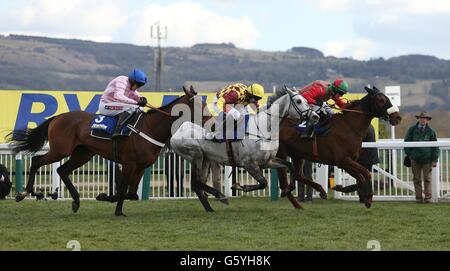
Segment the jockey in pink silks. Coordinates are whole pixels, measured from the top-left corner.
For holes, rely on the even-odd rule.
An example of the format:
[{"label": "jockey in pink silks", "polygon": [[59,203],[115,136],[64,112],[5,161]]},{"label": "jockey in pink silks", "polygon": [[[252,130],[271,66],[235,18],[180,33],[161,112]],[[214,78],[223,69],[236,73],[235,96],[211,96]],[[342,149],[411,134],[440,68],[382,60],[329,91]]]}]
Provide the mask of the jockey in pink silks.
[{"label": "jockey in pink silks", "polygon": [[115,138],[120,136],[120,132],[123,124],[127,122],[138,108],[147,104],[147,99],[139,94],[138,89],[147,83],[147,76],[143,71],[137,70],[133,70],[129,76],[119,76],[112,80],[107,86],[100,100],[99,109],[99,113],[104,115],[111,116],[120,115],[114,133],[112,137]]}]

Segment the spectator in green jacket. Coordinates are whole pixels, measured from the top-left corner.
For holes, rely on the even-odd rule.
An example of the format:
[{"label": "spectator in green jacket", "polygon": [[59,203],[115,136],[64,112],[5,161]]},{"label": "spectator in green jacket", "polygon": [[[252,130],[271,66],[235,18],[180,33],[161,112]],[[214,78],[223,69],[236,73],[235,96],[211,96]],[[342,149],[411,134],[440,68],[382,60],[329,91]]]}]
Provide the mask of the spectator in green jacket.
[{"label": "spectator in green jacket", "polygon": [[[436,167],[439,155],[439,149],[436,147],[422,147],[418,148],[405,148],[405,152],[410,158],[416,197],[416,203],[430,203],[432,194],[431,191],[431,177],[432,167]],[[405,137],[404,141],[437,141],[437,137],[435,131],[429,126],[429,122],[433,118],[424,111],[417,115],[418,122],[413,126],[409,128]],[[423,199],[422,188],[422,178],[423,176],[424,188],[424,193],[425,197]]]}]

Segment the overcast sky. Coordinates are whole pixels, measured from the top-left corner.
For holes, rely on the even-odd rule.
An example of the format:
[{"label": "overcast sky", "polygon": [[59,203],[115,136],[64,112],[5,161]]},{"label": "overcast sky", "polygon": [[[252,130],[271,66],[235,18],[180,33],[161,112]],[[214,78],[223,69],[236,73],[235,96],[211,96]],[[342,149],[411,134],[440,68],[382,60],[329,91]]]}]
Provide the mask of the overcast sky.
[{"label": "overcast sky", "polygon": [[54,37],[73,38],[119,43],[130,43],[140,45],[156,45],[155,41],[150,39],[150,26],[158,21],[168,27],[168,39],[163,42],[163,46],[191,46],[197,43],[210,43],[233,42],[237,47],[272,51],[284,51],[295,46],[303,46],[316,48],[328,55],[366,60],[371,58],[382,57],[386,58],[406,54],[427,54],[450,60],[450,0],[279,0],[275,1],[247,0],[196,0],[186,1],[170,0],[166,1],[134,0],[21,0],[8,1],[0,0],[0,33],[5,34],[11,33]]}]

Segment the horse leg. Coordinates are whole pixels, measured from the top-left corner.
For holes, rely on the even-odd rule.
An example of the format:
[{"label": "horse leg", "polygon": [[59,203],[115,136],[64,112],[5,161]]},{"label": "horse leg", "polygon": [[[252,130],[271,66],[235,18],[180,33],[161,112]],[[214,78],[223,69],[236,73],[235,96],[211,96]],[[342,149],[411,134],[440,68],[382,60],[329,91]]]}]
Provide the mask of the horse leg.
[{"label": "horse leg", "polygon": [[[285,167],[281,167],[283,168],[277,168],[278,174],[278,178],[281,191],[282,190],[286,189],[288,186],[287,175],[287,171]],[[288,199],[291,203],[296,209],[301,209],[302,207],[295,197],[291,194],[293,193],[288,193],[287,196]],[[285,161],[287,157],[284,151],[280,147],[277,157]]]},{"label": "horse leg", "polygon": [[267,186],[267,181],[263,174],[263,171],[256,165],[248,165],[250,166],[245,166],[244,169],[254,178],[255,178],[258,183],[259,184],[253,185],[245,185],[241,187],[244,192],[248,192],[256,190],[265,189]]},{"label": "horse leg", "polygon": [[66,156],[56,153],[55,153],[50,150],[49,152],[43,155],[33,156],[30,168],[30,171],[26,188],[25,192],[19,193],[16,196],[16,202],[20,202],[21,201],[31,193],[35,190],[34,189],[35,176],[37,172],[40,167],[46,165],[59,161],[65,157]]},{"label": "horse leg", "polygon": [[[287,173],[287,169],[285,168],[279,168],[275,170],[279,171],[278,172],[278,176],[280,188],[281,192],[282,191],[288,188]],[[293,207],[297,209],[301,209],[303,208],[291,192],[288,192],[286,196],[293,206]]]},{"label": "horse leg", "polygon": [[203,183],[202,184],[203,167],[203,154],[192,155],[192,167],[193,175],[191,179],[191,189],[195,192],[204,208],[206,212],[212,212],[214,211],[210,205],[207,199],[207,196],[202,189],[201,190],[202,185],[207,185]]},{"label": "horse leg", "polygon": [[311,187],[315,190],[319,192],[320,197],[323,199],[327,199],[327,193],[321,185],[305,177],[303,173],[304,161],[303,159],[293,159],[294,169],[294,174],[296,174],[295,179],[304,184]]},{"label": "horse leg", "polygon": [[229,203],[228,197],[227,197],[218,190],[215,188],[208,185],[207,184],[207,178],[209,174],[209,171],[211,163],[208,161],[204,161],[202,168],[202,175],[201,182],[198,183],[198,187],[202,190],[211,194],[215,196],[220,202],[225,204],[228,205]]},{"label": "horse leg", "polygon": [[[293,191],[296,187],[295,182],[297,176],[298,178],[298,174],[296,174],[293,164],[283,159],[277,158],[270,160],[269,166],[273,168],[288,168],[291,174],[291,178],[290,182],[287,186],[283,188],[281,193],[281,197],[285,197]],[[299,165],[302,169],[303,165],[303,164]]]},{"label": "horse leg", "polygon": [[[117,189],[117,203],[115,211],[115,216],[126,216],[123,212],[123,205],[128,187],[129,185],[128,179],[135,175],[136,166],[133,164],[126,164],[128,165],[123,165],[122,170],[121,182],[120,183],[118,188]],[[127,176],[127,178],[124,177]]]},{"label": "horse leg", "polygon": [[373,194],[371,191],[371,174],[366,168],[350,158],[346,158],[340,167],[347,171],[350,175],[356,179],[358,187],[358,191],[360,199],[364,201],[366,207],[369,208],[371,207]]},{"label": "horse leg", "polygon": [[72,154],[67,162],[57,168],[57,172],[63,181],[65,185],[68,189],[73,199],[72,205],[72,209],[75,214],[79,210],[80,204],[79,194],[70,179],[69,176],[72,172],[74,170],[87,163],[92,157],[94,154],[83,147],[77,147]]},{"label": "horse leg", "polygon": [[138,187],[145,170],[145,166],[141,166],[143,167],[138,167],[140,168],[136,170],[135,174],[131,180],[131,183],[128,187],[125,199],[132,200],[138,200],[139,198],[137,191]]}]

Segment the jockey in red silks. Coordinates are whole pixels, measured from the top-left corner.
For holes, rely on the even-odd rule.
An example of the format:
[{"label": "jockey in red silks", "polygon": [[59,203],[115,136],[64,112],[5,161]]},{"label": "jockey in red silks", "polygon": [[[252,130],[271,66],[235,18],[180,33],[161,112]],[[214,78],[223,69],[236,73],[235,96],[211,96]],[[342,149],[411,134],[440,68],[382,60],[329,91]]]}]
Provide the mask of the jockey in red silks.
[{"label": "jockey in red silks", "polygon": [[[339,108],[344,108],[347,102],[341,99],[344,94],[348,93],[349,89],[348,83],[342,79],[336,79],[334,82],[330,83],[326,81],[317,80],[309,84],[302,88],[299,92],[307,101],[311,108],[318,113],[321,111],[326,115],[333,113],[331,108],[325,103],[330,99],[334,100],[336,104]],[[317,122],[313,124],[310,120],[307,124],[305,133],[300,136],[303,138],[311,138],[313,134],[314,130],[314,126]]]}]

